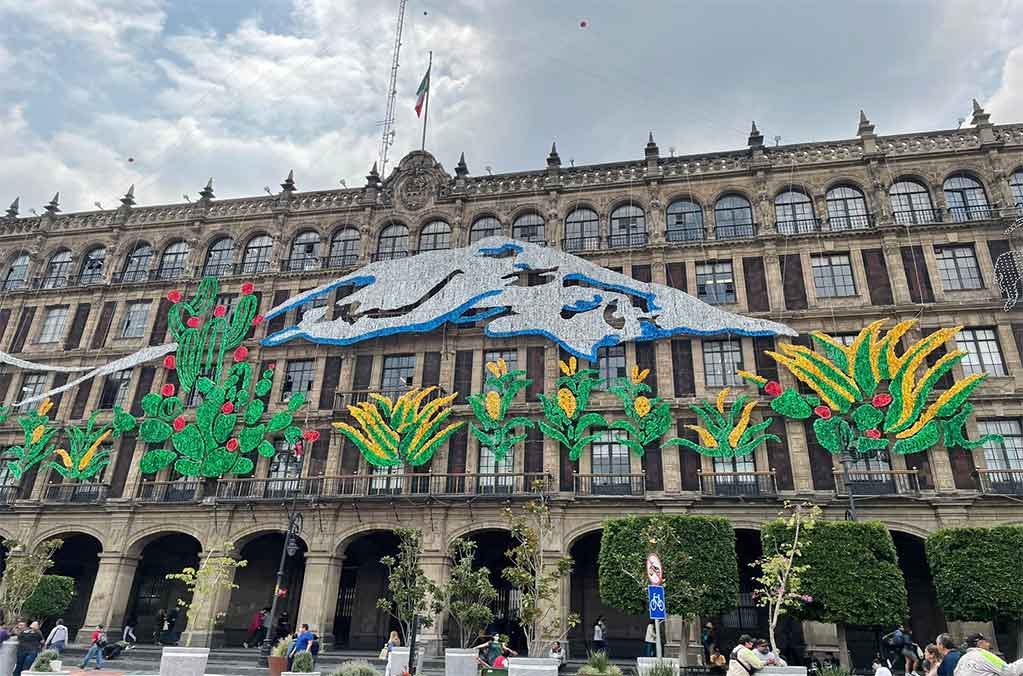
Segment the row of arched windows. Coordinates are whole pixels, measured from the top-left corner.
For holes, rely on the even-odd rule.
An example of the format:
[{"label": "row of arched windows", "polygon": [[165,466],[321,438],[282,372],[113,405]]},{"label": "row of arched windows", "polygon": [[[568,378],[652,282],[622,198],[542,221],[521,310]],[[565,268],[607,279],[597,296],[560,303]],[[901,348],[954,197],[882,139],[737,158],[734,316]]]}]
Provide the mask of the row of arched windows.
[{"label": "row of arched windows", "polygon": [[[774,198],[776,226],[781,234],[809,233],[823,227],[830,230],[869,228],[873,218],[862,190],[855,185],[837,185],[825,194],[826,223],[817,216],[812,198],[801,190],[787,189]],[[345,268],[356,264],[361,254],[361,235],[355,227],[344,226],[334,232],[326,249],[318,231],[301,231],[292,241],[288,257],[281,263],[284,271]],[[198,272],[201,276],[248,275],[268,271],[273,251],[273,239],[261,233],[247,240],[241,250],[230,236],[219,238],[210,243]],[[169,280],[184,276],[190,251],[188,243],[181,240],[169,244],[158,257],[150,243],[138,242],[112,277],[115,282],[133,283],[152,279]],[[107,250],[103,245],[90,249],[76,267],[71,250],[63,249],[51,255],[37,286],[44,289],[62,288],[70,284],[89,285],[105,281]],[[909,225],[942,221],[942,211],[935,208],[928,187],[913,179],[899,179],[887,191],[896,223]],[[963,222],[991,218],[991,207],[983,184],[967,174],[955,174],[944,180],[943,191],[951,220]],[[715,239],[745,238],[756,235],[752,204],[740,194],[726,194],[713,205]],[[703,206],[691,199],[677,199],[666,208],[666,239],[671,242],[700,241],[706,236]],[[614,248],[644,246],[647,242],[646,214],[640,206],[627,202],[610,211],[608,245]],[[599,248],[601,241],[598,213],[589,207],[578,207],[565,216],[564,250],[579,251]],[[375,260],[407,257],[413,249],[408,226],[392,222],[379,231]],[[422,226],[415,249],[420,252],[452,248],[451,224],[439,219]],[[512,238],[545,245],[545,221],[540,214],[532,212],[520,215],[512,222]],[[3,281],[5,291],[28,286],[30,257],[23,251],[12,258]],[[469,233],[469,243],[505,232],[500,220],[490,214],[473,220]],[[1023,206],[1023,169],[1013,173],[1008,181],[1015,204]]]}]

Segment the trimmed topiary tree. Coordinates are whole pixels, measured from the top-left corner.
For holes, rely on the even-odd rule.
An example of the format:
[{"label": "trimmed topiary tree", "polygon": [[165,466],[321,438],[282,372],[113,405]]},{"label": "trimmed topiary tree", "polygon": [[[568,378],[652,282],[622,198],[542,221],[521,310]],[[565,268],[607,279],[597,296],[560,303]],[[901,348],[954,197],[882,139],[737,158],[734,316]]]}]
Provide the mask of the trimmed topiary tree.
[{"label": "trimmed topiary tree", "polygon": [[1023,621],[1023,578],[1020,574],[1019,554],[1023,549],[1023,526],[1000,526],[991,528],[950,528],[938,530],[927,538],[926,551],[939,602],[947,618],[954,621]]},{"label": "trimmed topiary tree", "polygon": [[35,620],[46,621],[59,617],[67,610],[75,596],[75,588],[73,578],[65,576],[51,575],[44,575],[40,579],[35,589],[25,602],[22,611],[25,616]]},{"label": "trimmed topiary tree", "polygon": [[[796,564],[808,566],[801,572],[801,592],[813,600],[793,609],[792,614],[802,619],[845,625],[896,625],[904,621],[908,614],[907,594],[903,575],[898,563],[896,550],[890,533],[881,522],[818,521],[815,525],[812,538],[802,546]],[[791,541],[788,523],[776,521],[767,525],[761,533],[765,551],[776,551],[782,542]]]}]

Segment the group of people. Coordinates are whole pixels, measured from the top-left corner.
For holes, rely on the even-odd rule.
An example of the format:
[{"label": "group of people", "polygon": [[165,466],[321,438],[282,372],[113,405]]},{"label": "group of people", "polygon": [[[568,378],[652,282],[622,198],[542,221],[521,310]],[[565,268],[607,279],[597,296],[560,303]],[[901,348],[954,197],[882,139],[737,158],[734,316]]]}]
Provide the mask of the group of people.
[{"label": "group of people", "polygon": [[[39,654],[44,650],[53,650],[60,656],[64,652],[70,639],[69,630],[62,618],[56,622],[44,640],[39,621],[17,623],[10,631],[6,626],[0,625],[0,644],[12,637],[18,640],[13,676],[20,676],[23,671],[30,671]],[[102,665],[102,649],[107,645],[102,625],[92,634],[92,641],[81,667],[85,668],[89,661],[94,661],[98,670]]]},{"label": "group of people", "polygon": [[508,638],[497,634],[487,634],[481,631],[472,649],[477,651],[477,662],[481,668],[508,669],[508,658],[518,656],[518,652],[509,646]]},{"label": "group of people", "polygon": [[[921,673],[927,676],[1023,676],[1023,658],[1009,664],[999,655],[992,651],[990,639],[981,633],[969,634],[962,645],[957,644],[953,637],[947,633],[941,633],[934,642],[921,651],[914,651],[912,658],[904,652],[906,674]],[[880,655],[875,657],[873,665],[875,676],[892,676],[892,661],[883,659]]]},{"label": "group of people", "polygon": [[756,639],[744,633],[726,661],[716,645],[712,645],[708,663],[712,671],[720,673],[724,670],[727,662],[727,676],[751,676],[754,672],[769,666],[787,666],[786,662],[772,651],[769,642],[764,639]]}]

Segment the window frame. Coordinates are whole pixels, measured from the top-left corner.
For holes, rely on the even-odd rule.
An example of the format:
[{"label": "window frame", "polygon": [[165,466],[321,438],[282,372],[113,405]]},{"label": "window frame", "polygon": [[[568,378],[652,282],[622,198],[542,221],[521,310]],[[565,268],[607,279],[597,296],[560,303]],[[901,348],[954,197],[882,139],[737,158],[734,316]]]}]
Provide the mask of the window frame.
[{"label": "window frame", "polygon": [[374,260],[394,260],[410,256],[409,243],[410,232],[408,227],[402,223],[392,222],[381,229],[377,239],[377,252]]},{"label": "window frame", "polygon": [[751,202],[745,196],[735,193],[731,193],[722,196],[715,202],[714,213],[714,227],[715,239],[719,240],[748,238],[756,236],[756,229]]},{"label": "window frame", "polygon": [[420,232],[417,252],[447,250],[451,249],[451,241],[452,229],[449,223],[442,219],[435,219],[426,224]]},{"label": "window frame", "polygon": [[[48,386],[50,373],[46,372],[26,372],[21,379],[21,383],[19,400],[24,400],[41,394],[45,392]],[[20,413],[27,413],[35,408],[38,402],[32,402],[18,406],[16,410]],[[28,386],[31,380],[32,386]]]},{"label": "window frame", "polygon": [[[965,375],[971,375],[981,373],[986,373],[993,377],[1009,377],[997,329],[993,327],[968,327],[961,330],[954,338],[958,349],[967,354],[960,362]],[[989,359],[992,355],[997,355],[997,363]],[[990,333],[990,336],[977,336],[981,332]]]},{"label": "window frame", "polygon": [[[743,352],[741,339],[727,338],[701,341],[701,347],[704,370],[704,385],[709,388],[735,387],[743,384],[742,378],[737,375],[736,371],[743,369]],[[728,357],[738,355],[737,361],[730,361]],[[710,367],[721,369],[720,374]]]},{"label": "window frame", "polygon": [[[235,252],[235,242],[233,238],[227,236],[218,238],[207,247],[206,254],[203,265],[203,276],[218,276],[228,274],[232,271]],[[227,246],[223,246],[226,242]]]},{"label": "window frame", "polygon": [[916,180],[903,178],[892,184],[888,191],[889,202],[892,209],[895,223],[902,225],[915,225],[931,223],[940,221],[940,216],[934,208],[930,192],[925,185]]},{"label": "window frame", "polygon": [[[56,252],[49,258],[41,284],[41,289],[58,289],[67,287],[71,278],[74,265],[74,260],[73,253],[68,249],[63,249]],[[58,261],[58,257],[66,257],[62,259]]]},{"label": "window frame", "polygon": [[[67,320],[70,314],[70,305],[58,305],[45,308],[44,316],[36,342],[39,344],[46,344],[59,343],[62,339],[66,331]],[[55,327],[51,325],[54,315],[56,311],[61,311],[59,322]]]},{"label": "window frame", "polygon": [[[685,198],[679,198],[670,203],[665,212],[666,223],[665,238],[669,242],[703,241],[706,237],[706,232],[704,220],[704,211],[702,205],[693,199]],[[686,206],[693,207],[687,209]]]},{"label": "window frame", "polygon": [[[336,229],[331,238],[328,260],[327,264],[329,268],[343,268],[352,266],[356,264],[361,254],[361,235],[356,227],[345,226]],[[354,242],[353,247],[347,245]],[[355,236],[350,236],[346,234],[351,233]]]},{"label": "window frame", "polygon": [[107,255],[107,250],[105,246],[96,246],[89,250],[84,256],[80,267],[77,281],[80,286],[89,286],[102,283],[105,271],[105,263]]},{"label": "window frame", "polygon": [[[287,402],[293,394],[300,392],[307,395],[315,386],[316,364],[316,359],[291,359],[286,361],[283,381],[281,391],[280,402]],[[299,389],[299,384],[304,384],[305,388]]]},{"label": "window frame", "polygon": [[28,273],[31,263],[30,255],[26,252],[20,252],[10,259],[5,276],[4,283],[4,290],[15,290],[25,288],[28,280]]},{"label": "window frame", "polygon": [[[858,296],[855,274],[852,264],[852,256],[846,252],[811,253],[811,269],[816,297],[820,299],[831,298],[849,298]],[[823,261],[826,265],[818,264]]]},{"label": "window frame", "polygon": [[[935,254],[940,280],[945,291],[962,291],[984,289],[984,282],[977,258],[974,244],[953,243],[938,245],[934,245]],[[969,257],[963,257],[954,253],[968,251]],[[972,270],[963,268],[962,261],[968,261],[966,268],[972,266]],[[953,252],[952,257],[946,256],[947,252]],[[968,285],[966,281],[971,281],[976,285]]]},{"label": "window frame", "polygon": [[943,182],[942,187],[950,214],[953,222],[960,223],[990,219],[992,215],[990,203],[983,183],[970,175],[962,173],[957,173],[947,177]]},{"label": "window frame", "polygon": [[618,205],[609,215],[609,238],[608,243],[611,248],[628,248],[641,247],[647,245],[648,237],[645,211],[641,205],[631,202]]},{"label": "window frame", "polygon": [[774,204],[776,227],[779,233],[791,235],[796,234],[804,234],[816,232],[818,224],[812,199],[803,191],[791,188],[775,195]]},{"label": "window frame", "polygon": [[500,236],[503,232],[503,227],[497,217],[489,214],[478,217],[473,221],[469,231],[469,245],[474,244],[484,238],[494,236]]},{"label": "window frame", "polygon": [[157,278],[161,280],[172,280],[177,279],[185,275],[188,258],[190,254],[190,245],[184,240],[179,240],[172,243],[166,247],[161,255],[156,274]]},{"label": "window frame", "polygon": [[628,369],[625,344],[620,343],[616,345],[600,347],[597,352],[597,368],[599,376],[602,381],[600,389],[605,390],[616,385],[619,379],[628,378]]},{"label": "window frame", "polygon": [[[527,212],[516,217],[512,225],[512,238],[531,243],[541,245],[546,244],[546,228],[544,219],[538,212]],[[526,229],[530,229],[531,236],[523,237],[521,232]]]},{"label": "window frame", "polygon": [[266,272],[269,268],[272,257],[274,244],[273,239],[269,234],[264,233],[253,236],[247,241],[242,258],[242,274],[255,274]]},{"label": "window frame", "polygon": [[843,184],[834,186],[828,190],[825,197],[828,220],[828,229],[832,231],[840,231],[864,229],[869,228],[871,224],[871,216],[864,192],[857,186],[849,184]]},{"label": "window frame", "polygon": [[[1003,436],[1003,441],[999,442],[986,441],[983,445],[985,463],[987,471],[1023,472],[1023,420],[1016,418],[996,418],[992,419],[978,419],[979,434],[983,437],[992,433]],[[1012,444],[1005,443],[1010,440],[1014,440]],[[1023,478],[1019,477],[1016,482]]]},{"label": "window frame", "polygon": [[599,215],[595,210],[588,207],[576,207],[565,218],[565,238],[563,242],[563,249],[568,252],[589,250],[599,248],[600,244],[600,234]]},{"label": "window frame", "polygon": [[[697,298],[703,302],[713,305],[728,305],[737,303],[737,291],[734,266],[732,260],[714,260],[710,261],[697,262],[695,266]],[[727,279],[723,278],[724,272],[721,266],[727,266]],[[723,285],[724,289],[723,294],[719,297],[717,290]],[[710,266],[711,270],[702,269]],[[710,293],[711,289],[715,293]]]},{"label": "window frame", "polygon": [[[144,338],[148,324],[149,312],[151,304],[149,301],[131,301],[126,304],[124,314],[122,318],[119,333],[121,338],[128,339]],[[128,331],[129,327],[134,323],[138,327],[133,329],[133,333],[129,336]]]},{"label": "window frame", "polygon": [[[307,271],[316,270],[321,267],[321,256],[322,238],[319,232],[312,230],[303,230],[294,237],[289,248],[289,256],[285,267],[287,271]],[[300,252],[296,251],[299,246],[308,248],[312,246],[312,254],[307,251]]]},{"label": "window frame", "polygon": [[104,379],[98,404],[98,410],[110,410],[116,407],[123,408],[128,399],[128,392],[130,388],[132,368],[128,368],[108,374]]},{"label": "window frame", "polygon": [[380,392],[387,396],[387,393],[394,393],[405,392],[412,388],[414,382],[416,367],[416,354],[412,353],[384,355],[382,364],[380,380]]}]

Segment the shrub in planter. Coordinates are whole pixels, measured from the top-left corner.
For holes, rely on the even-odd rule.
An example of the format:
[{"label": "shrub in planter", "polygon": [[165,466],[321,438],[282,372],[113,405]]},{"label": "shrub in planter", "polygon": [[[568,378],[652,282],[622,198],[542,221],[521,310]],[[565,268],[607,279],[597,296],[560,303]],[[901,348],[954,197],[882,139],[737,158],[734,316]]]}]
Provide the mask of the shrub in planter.
[{"label": "shrub in planter", "polygon": [[622,676],[622,670],[617,665],[611,664],[605,651],[596,651],[589,653],[586,664],[579,669],[577,673],[582,676]]},{"label": "shrub in planter", "polygon": [[380,672],[376,669],[368,662],[360,660],[345,661],[340,665],[339,670],[332,676],[380,676]]},{"label": "shrub in planter", "polygon": [[672,663],[667,660],[662,660],[654,663],[647,672],[647,676],[678,676],[678,669]]},{"label": "shrub in planter", "polygon": [[292,660],[291,672],[298,673],[312,673],[314,670],[314,659],[312,653],[308,651],[302,651],[295,654]]},{"label": "shrub in planter", "polygon": [[54,650],[43,650],[36,658],[31,667],[31,671],[38,672],[52,672],[53,670],[51,662],[55,660],[59,660],[60,656],[58,652]]},{"label": "shrub in planter", "polygon": [[24,616],[44,620],[49,620],[59,617],[65,613],[75,596],[74,580],[70,577],[54,575],[44,575],[40,579],[35,589],[25,602],[22,612]]}]

